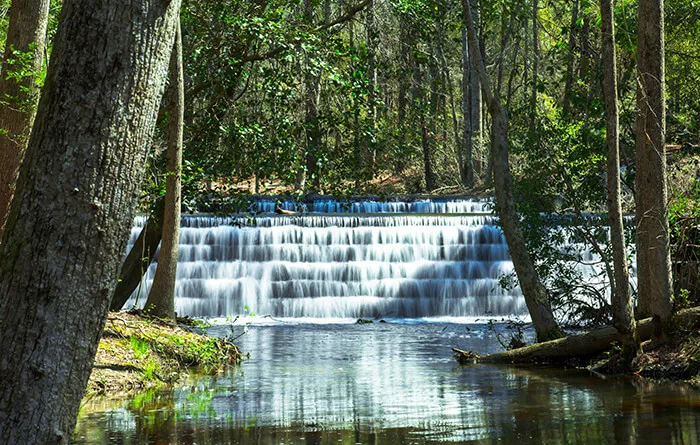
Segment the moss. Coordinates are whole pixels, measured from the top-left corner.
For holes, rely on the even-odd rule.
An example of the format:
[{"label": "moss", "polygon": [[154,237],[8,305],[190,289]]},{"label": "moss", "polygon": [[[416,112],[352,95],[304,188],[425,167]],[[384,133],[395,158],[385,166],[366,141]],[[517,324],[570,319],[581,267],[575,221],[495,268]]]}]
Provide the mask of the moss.
[{"label": "moss", "polygon": [[158,320],[125,313],[110,313],[96,356],[87,390],[87,395],[136,389],[145,389],[176,382],[191,369],[195,368],[200,372],[214,373],[229,365],[239,363],[243,356],[236,346],[229,341],[195,333],[181,327],[165,323]]}]

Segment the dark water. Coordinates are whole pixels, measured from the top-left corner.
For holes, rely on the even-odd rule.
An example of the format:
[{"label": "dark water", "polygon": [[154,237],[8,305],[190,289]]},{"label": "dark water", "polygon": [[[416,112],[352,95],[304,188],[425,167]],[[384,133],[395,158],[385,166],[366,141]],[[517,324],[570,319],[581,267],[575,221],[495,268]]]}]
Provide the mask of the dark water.
[{"label": "dark water", "polygon": [[[96,399],[85,402],[76,429],[75,444],[420,444],[443,443],[490,444],[700,444],[700,392],[686,385],[654,384],[640,380],[602,379],[585,372],[504,367],[482,365],[459,367],[451,357],[451,345],[486,353],[501,348],[488,326],[435,323],[371,324],[367,325],[294,325],[254,326],[238,341],[243,349],[252,353],[249,361],[223,375],[196,379],[174,390],[144,393],[121,399]],[[212,331],[225,336],[228,328],[220,327]],[[507,333],[502,325],[496,330]]]}]

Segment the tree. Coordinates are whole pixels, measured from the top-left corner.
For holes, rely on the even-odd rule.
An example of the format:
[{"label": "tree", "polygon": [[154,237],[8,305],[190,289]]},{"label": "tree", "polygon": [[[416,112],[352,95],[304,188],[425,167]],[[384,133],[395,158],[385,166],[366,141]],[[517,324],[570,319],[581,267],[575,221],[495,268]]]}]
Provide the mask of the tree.
[{"label": "tree", "polygon": [[170,109],[168,127],[168,142],[166,168],[166,182],[165,205],[162,230],[162,241],[155,275],[145,308],[151,315],[171,320],[175,319],[174,305],[175,299],[181,204],[181,177],[184,107],[184,84],[182,54],[182,42],[180,26],[178,21],[177,32],[170,62],[170,99],[168,105]]},{"label": "tree", "polygon": [[57,444],[69,442],[104,323],[134,214],[136,198],[143,176],[147,148],[151,143],[158,106],[162,95],[180,1],[144,0],[127,3],[114,0],[101,2],[65,0],[63,6],[61,23],[55,40],[47,76],[0,253],[0,442],[9,445]]},{"label": "tree", "polygon": [[165,207],[165,199],[157,199],[155,206],[131,249],[122,263],[120,270],[118,282],[111,300],[110,310],[115,311],[121,310],[140,283],[144,274],[153,260],[162,238]]},{"label": "tree", "polygon": [[0,240],[2,237],[11,202],[14,195],[15,187],[38,101],[38,86],[45,50],[45,41],[49,10],[49,0],[13,0],[10,9],[10,21],[5,44],[5,49],[0,77]]},{"label": "tree", "polygon": [[614,275],[611,285],[611,300],[614,326],[620,334],[623,362],[627,367],[636,355],[641,352],[636,327],[631,299],[629,277],[626,258],[620,189],[619,134],[619,122],[615,41],[613,4],[613,0],[601,0],[603,59],[603,77],[606,108],[607,177],[607,201],[614,270]]},{"label": "tree", "polygon": [[480,51],[478,50],[476,33],[468,0],[463,0],[471,56],[477,71],[485,100],[492,120],[491,150],[497,211],[513,263],[539,342],[561,337],[562,333],[554,318],[546,289],[539,280],[534,263],[528,252],[519,224],[519,220],[513,200],[512,181],[509,164],[508,141],[508,117],[499,97],[493,94]]},{"label": "tree", "polygon": [[654,317],[656,328],[654,335],[655,340],[663,340],[671,315],[672,297],[671,270],[669,246],[665,143],[664,25],[662,0],[640,0],[638,10],[638,38],[637,61],[638,71],[636,137],[636,206],[638,289],[638,317]]}]

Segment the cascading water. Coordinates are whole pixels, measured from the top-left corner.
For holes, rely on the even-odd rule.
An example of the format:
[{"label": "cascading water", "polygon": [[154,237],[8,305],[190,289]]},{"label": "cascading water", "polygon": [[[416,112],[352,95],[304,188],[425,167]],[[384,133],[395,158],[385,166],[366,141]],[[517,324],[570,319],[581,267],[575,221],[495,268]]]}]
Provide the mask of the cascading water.
[{"label": "cascading water", "polygon": [[[296,216],[258,216],[254,219],[239,217],[186,216],[182,218],[176,294],[176,311],[181,315],[223,317],[246,313],[248,309],[262,315],[284,318],[393,318],[493,316],[524,315],[527,310],[518,289],[506,291],[499,286],[499,277],[513,269],[502,233],[487,210],[487,201],[462,201],[381,203],[375,202],[341,203],[330,201],[312,203],[313,211],[366,212],[374,215],[346,214],[307,214]],[[146,273],[140,293],[143,302],[151,284],[156,266],[154,262]],[[466,215],[423,216],[385,213],[406,211],[421,213],[481,213]],[[145,218],[139,218],[132,232],[132,244],[137,237]],[[128,304],[134,304],[136,294]]]}]

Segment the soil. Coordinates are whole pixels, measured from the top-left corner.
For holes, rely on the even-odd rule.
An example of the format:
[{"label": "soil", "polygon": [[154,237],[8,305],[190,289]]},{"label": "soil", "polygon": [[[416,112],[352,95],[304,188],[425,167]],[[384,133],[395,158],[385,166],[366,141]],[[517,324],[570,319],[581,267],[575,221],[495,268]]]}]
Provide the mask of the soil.
[{"label": "soil", "polygon": [[157,319],[145,317],[134,313],[110,312],[99,346],[85,395],[90,395],[147,389],[162,385],[175,383],[193,370],[200,372],[215,373],[230,365],[238,363],[243,359],[242,354],[233,343],[225,339],[218,339],[194,332],[199,329],[188,319],[178,319],[178,324],[170,324]]}]

